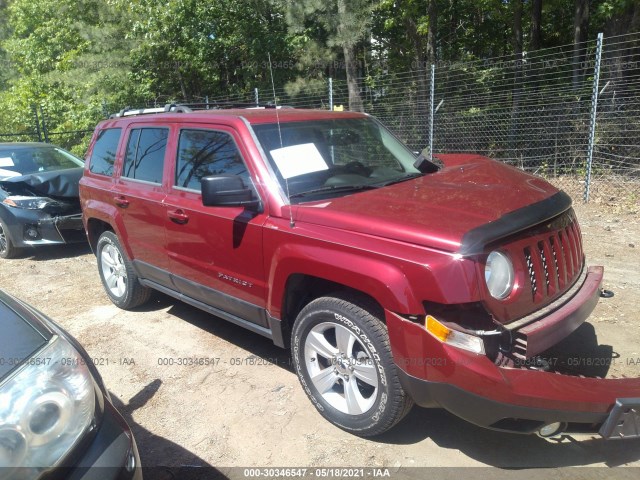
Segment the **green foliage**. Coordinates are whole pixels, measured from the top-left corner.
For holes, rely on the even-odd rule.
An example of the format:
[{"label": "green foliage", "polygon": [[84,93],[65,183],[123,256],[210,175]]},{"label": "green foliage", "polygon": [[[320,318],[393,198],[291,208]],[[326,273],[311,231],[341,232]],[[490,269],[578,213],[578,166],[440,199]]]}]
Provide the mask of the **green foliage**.
[{"label": "green foliage", "polygon": [[[125,106],[172,101],[202,101],[206,98],[251,98],[253,88],[271,91],[271,70],[276,87],[287,85],[286,95],[318,95],[326,90],[326,78],[330,76],[340,82],[346,78],[345,59],[350,56],[369,90],[363,100],[372,104],[377,94],[393,95],[398,72],[427,71],[425,58],[427,35],[435,32],[435,57],[446,66],[450,62],[480,60],[513,53],[513,19],[515,2],[522,2],[523,46],[529,45],[532,1],[526,0],[435,0],[436,10],[429,10],[430,0],[166,0],[0,0],[0,133],[21,132],[32,135],[35,131],[34,106],[44,114],[51,140],[82,151],[88,139],[83,133],[56,137],[60,131],[91,130],[106,110],[114,112]],[[590,32],[603,31],[614,36],[640,28],[640,14],[637,0],[592,0]],[[542,0],[542,48],[571,44],[573,40],[574,3],[567,0]],[[474,84],[490,87],[497,73],[479,64],[474,74]],[[422,76],[408,87],[417,98],[424,98],[426,84]]]},{"label": "green foliage", "polygon": [[[213,95],[222,91],[228,94],[238,94],[248,91],[253,87],[270,84],[268,73],[268,54],[274,63],[292,59],[283,15],[268,0],[222,0],[214,2],[201,2],[193,0],[172,0],[165,2],[139,0],[131,2],[127,1],[133,17],[130,36],[138,41],[137,47],[132,50],[131,57],[133,64],[132,77],[143,86],[152,98],[192,100],[202,100],[205,95]],[[280,69],[274,74],[280,82],[292,74]]]}]

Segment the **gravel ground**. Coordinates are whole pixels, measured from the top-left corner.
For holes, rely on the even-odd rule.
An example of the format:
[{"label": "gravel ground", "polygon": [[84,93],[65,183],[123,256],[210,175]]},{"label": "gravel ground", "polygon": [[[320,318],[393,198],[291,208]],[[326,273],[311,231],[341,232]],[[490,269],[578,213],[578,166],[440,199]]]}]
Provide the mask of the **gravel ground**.
[{"label": "gravel ground", "polygon": [[[560,442],[490,431],[473,426],[441,410],[416,408],[395,429],[376,439],[361,439],[343,432],[322,419],[305,396],[292,369],[287,352],[275,347],[270,341],[158,293],[150,304],[134,312],[122,311],[110,303],[99,280],[95,259],[86,245],[47,248],[33,252],[32,256],[0,262],[0,287],[26,301],[58,321],[83,344],[96,363],[115,402],[134,430],[144,466],[163,467],[148,472],[147,478],[182,478],[179,466],[213,466],[229,477],[242,477],[245,471],[231,467],[324,467],[351,466],[388,468],[391,475],[402,475],[406,467],[455,467],[484,466],[506,468],[640,465],[640,441],[608,442],[586,435],[566,436]],[[601,300],[590,320],[601,346],[614,354],[609,376],[640,376],[640,269],[640,217],[637,206],[623,207],[602,202],[575,206],[582,227],[588,264],[605,266],[605,287],[616,294],[613,298]],[[184,358],[208,359],[208,365],[185,366],[177,364]],[[482,476],[498,474],[483,470]]]}]

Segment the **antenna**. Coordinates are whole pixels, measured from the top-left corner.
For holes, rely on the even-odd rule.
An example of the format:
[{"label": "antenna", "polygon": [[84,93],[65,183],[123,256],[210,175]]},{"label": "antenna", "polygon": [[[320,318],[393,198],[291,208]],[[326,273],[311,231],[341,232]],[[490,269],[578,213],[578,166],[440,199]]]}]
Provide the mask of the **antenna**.
[{"label": "antenna", "polygon": [[[280,148],[283,148],[283,143],[280,123],[279,118],[277,99],[276,97],[274,79],[272,69],[272,64],[270,56],[270,53],[268,53],[268,57],[270,74],[272,86],[273,97],[275,109],[277,124],[279,138],[280,144]],[[288,178],[284,178],[285,181],[286,193],[290,203],[290,207],[289,211],[290,217],[290,227],[294,229],[295,223],[293,219],[293,215],[291,206],[289,189]]]}]

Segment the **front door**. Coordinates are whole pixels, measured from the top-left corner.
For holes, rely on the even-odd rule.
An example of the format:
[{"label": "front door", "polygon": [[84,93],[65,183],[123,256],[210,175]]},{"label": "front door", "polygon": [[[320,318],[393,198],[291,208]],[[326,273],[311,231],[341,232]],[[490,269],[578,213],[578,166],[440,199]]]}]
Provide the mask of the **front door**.
[{"label": "front door", "polygon": [[251,184],[250,175],[244,160],[242,143],[231,128],[193,125],[183,126],[178,133],[177,153],[171,188],[166,199],[166,235],[167,247],[174,284],[183,294],[243,319],[267,327],[264,312],[266,295],[262,240],[262,227],[266,218],[265,214],[248,211],[240,207],[206,207],[202,205],[200,180],[205,176],[217,174],[230,174],[240,176],[247,186]]}]

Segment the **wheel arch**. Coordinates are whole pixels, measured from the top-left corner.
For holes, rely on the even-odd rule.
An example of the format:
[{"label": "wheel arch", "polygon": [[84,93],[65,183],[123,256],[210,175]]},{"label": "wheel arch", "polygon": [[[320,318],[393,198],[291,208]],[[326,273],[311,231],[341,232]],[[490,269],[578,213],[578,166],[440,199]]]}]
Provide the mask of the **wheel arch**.
[{"label": "wheel arch", "polygon": [[98,240],[101,235],[106,231],[115,232],[111,224],[103,220],[96,218],[89,218],[86,224],[87,236],[90,247],[95,254]]},{"label": "wheel arch", "polygon": [[15,244],[16,242],[12,234],[11,227],[18,223],[15,217],[11,212],[6,209],[10,208],[3,205],[0,205],[0,219],[4,224],[6,228],[4,230],[6,236]]},{"label": "wheel arch", "polygon": [[268,310],[280,328],[284,345],[288,345],[293,324],[300,311],[310,302],[320,297],[338,293],[351,295],[355,300],[362,299],[362,304],[376,309],[375,313],[384,322],[384,309],[407,314],[420,312],[423,306],[414,296],[408,280],[399,268],[376,259],[368,258],[355,254],[331,251],[318,252],[314,250],[304,257],[274,258],[274,264],[278,267],[269,274],[270,294],[267,305]]}]

